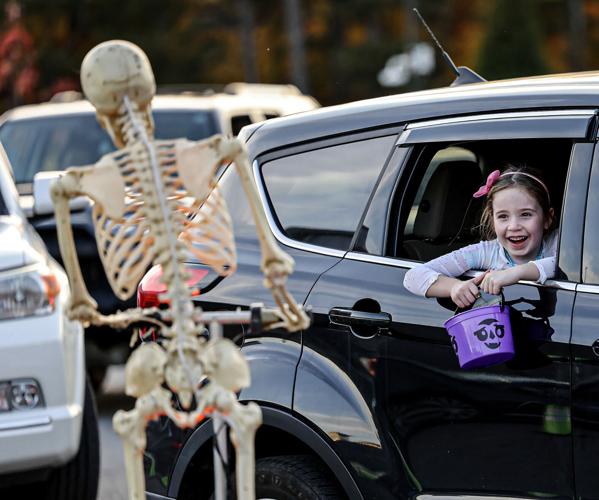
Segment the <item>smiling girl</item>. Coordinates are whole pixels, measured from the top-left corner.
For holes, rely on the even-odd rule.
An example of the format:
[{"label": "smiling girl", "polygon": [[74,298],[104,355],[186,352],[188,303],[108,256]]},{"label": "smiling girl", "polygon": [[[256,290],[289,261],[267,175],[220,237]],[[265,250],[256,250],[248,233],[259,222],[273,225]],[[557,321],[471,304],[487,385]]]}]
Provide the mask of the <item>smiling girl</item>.
[{"label": "smiling girl", "polygon": [[[479,289],[487,293],[498,294],[502,288],[522,280],[536,281],[541,284],[555,275],[557,231],[550,231],[554,218],[549,191],[539,175],[526,168],[511,167],[501,174],[497,169],[489,175],[486,183],[472,196],[477,197],[487,196],[481,219],[481,225],[484,241],[460,249],[413,268],[405,276],[404,285],[410,292],[427,297],[449,297],[461,308],[470,306],[479,295]],[[456,278],[471,269],[485,270],[485,272],[469,280],[463,281]]]}]

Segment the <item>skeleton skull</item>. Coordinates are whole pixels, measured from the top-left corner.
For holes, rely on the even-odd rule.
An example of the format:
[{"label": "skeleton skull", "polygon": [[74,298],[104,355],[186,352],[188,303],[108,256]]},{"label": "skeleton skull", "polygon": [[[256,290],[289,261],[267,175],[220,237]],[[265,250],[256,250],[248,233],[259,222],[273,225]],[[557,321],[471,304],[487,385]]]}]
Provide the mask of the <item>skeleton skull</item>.
[{"label": "skeleton skull", "polygon": [[132,43],[120,40],[112,40],[100,44],[90,50],[83,60],[81,68],[81,82],[84,93],[97,110],[98,118],[101,124],[109,133],[117,146],[122,147],[124,143],[119,128],[114,122],[122,112],[123,103],[125,95],[134,107],[142,114],[151,135],[153,135],[153,123],[150,106],[156,87],[154,77],[149,60],[143,51]]}]

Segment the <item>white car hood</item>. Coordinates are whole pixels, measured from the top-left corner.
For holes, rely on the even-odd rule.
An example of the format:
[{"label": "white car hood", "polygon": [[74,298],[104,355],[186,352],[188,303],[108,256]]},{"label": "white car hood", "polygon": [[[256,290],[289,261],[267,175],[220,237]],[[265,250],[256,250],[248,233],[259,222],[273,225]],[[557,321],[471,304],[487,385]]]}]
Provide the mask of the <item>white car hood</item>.
[{"label": "white car hood", "polygon": [[23,221],[19,217],[11,216],[0,216],[0,271],[16,268],[39,261],[40,257],[37,251],[31,245],[28,239]]}]

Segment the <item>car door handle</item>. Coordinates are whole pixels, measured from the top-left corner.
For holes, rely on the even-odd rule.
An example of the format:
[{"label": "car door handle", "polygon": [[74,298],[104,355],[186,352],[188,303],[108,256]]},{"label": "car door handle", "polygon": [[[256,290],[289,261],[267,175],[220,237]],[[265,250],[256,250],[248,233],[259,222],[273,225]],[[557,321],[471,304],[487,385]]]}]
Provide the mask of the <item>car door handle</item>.
[{"label": "car door handle", "polygon": [[382,328],[387,328],[391,323],[392,319],[390,313],[382,312],[375,313],[336,307],[329,310],[329,318],[332,323],[343,325],[355,325],[370,326]]}]

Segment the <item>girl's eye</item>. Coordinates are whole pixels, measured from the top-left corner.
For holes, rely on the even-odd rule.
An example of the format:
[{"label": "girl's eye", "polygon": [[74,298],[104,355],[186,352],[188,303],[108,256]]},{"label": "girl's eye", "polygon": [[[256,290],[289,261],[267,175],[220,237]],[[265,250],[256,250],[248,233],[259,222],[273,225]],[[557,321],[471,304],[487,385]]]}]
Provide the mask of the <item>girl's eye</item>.
[{"label": "girl's eye", "polygon": [[529,212],[523,212],[522,215],[524,217],[530,217],[532,214]]},{"label": "girl's eye", "polygon": [[505,214],[501,214],[497,215],[497,217],[499,220],[503,220],[507,219],[507,215]]}]

